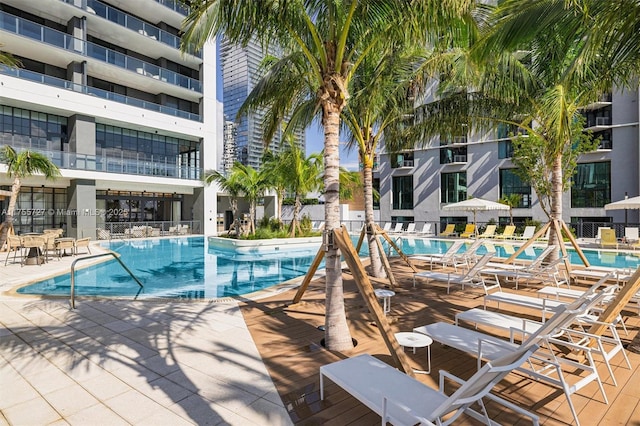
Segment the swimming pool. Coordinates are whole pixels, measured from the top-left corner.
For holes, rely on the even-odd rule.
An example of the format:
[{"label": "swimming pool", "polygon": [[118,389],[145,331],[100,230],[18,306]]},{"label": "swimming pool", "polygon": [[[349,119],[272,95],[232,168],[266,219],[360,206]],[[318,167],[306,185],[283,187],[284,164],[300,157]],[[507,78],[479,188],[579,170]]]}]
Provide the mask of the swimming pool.
[{"label": "swimming pool", "polygon": [[[166,298],[185,298],[208,299],[243,295],[267,288],[306,274],[317,252],[318,247],[309,247],[272,253],[254,253],[240,254],[227,250],[218,250],[208,245],[205,237],[189,237],[103,242],[104,247],[120,254],[123,261],[144,284],[142,290],[115,260],[76,271],[76,295],[95,296],[120,296]],[[593,266],[636,269],[640,263],[640,257],[632,253],[584,250],[584,254]],[[403,238],[397,241],[406,255],[441,253],[446,251],[452,240],[445,240],[414,238]],[[66,274],[20,288],[18,292],[23,294],[70,295],[70,275]],[[518,247],[508,244],[492,244],[498,256],[507,258]],[[518,257],[522,259],[533,259],[541,248],[531,248]],[[581,264],[579,257],[573,250],[569,250],[571,264]],[[483,245],[477,253],[484,254],[488,249]],[[365,243],[360,253],[366,256],[367,249]],[[464,244],[460,251],[466,250]],[[388,251],[388,244],[383,245]]]},{"label": "swimming pool", "polygon": [[[303,275],[309,268],[317,252],[317,248],[301,248],[277,255],[256,253],[241,255],[224,250],[216,250],[208,246],[204,237],[190,237],[112,241],[101,245],[119,254],[121,259],[144,285],[142,290],[117,262],[113,260],[76,271],[75,284],[76,295],[125,296],[144,298],[186,298],[209,299],[248,294]],[[70,295],[70,274],[65,274],[18,289],[19,294]]]}]

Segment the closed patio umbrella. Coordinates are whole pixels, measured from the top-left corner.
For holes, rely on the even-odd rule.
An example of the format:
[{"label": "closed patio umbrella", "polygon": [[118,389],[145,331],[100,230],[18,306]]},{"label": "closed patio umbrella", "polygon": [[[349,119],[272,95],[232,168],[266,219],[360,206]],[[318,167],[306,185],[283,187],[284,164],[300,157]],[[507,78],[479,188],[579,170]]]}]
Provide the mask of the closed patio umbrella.
[{"label": "closed patio umbrella", "polygon": [[443,207],[442,210],[446,210],[469,211],[473,212],[474,218],[473,223],[476,224],[476,213],[479,211],[506,210],[511,209],[508,205],[500,203],[479,198],[472,198],[467,200],[456,203],[449,204]]}]

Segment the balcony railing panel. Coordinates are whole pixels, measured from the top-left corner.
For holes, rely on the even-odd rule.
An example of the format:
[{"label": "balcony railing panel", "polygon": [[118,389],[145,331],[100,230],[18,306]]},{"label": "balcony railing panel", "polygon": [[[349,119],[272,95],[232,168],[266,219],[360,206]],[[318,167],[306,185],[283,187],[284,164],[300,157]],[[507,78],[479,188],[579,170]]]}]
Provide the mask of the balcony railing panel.
[{"label": "balcony railing panel", "polygon": [[195,121],[201,121],[200,115],[170,107],[111,92],[96,88],[73,83],[66,80],[18,68],[10,68],[6,66],[0,66],[0,74],[10,75],[19,78],[44,84],[74,91],[133,106],[139,107],[148,110],[154,111],[173,116]]},{"label": "balcony railing panel", "polygon": [[201,93],[202,85],[200,81],[194,79],[126,55],[93,43],[84,41],[66,34],[9,14],[0,11],[0,28],[7,31],[86,56],[147,76],[154,78]]},{"label": "balcony railing panel", "polygon": [[31,149],[39,152],[49,157],[53,163],[62,169],[93,171],[111,173],[166,177],[189,180],[199,180],[202,173],[201,168],[182,165],[178,163],[178,159],[170,163],[166,158],[154,160],[153,156],[146,158],[134,159],[122,157],[118,158],[99,155],[90,155],[38,149],[42,144],[23,136],[18,136],[14,138],[2,138],[2,142],[12,145],[18,150]]}]

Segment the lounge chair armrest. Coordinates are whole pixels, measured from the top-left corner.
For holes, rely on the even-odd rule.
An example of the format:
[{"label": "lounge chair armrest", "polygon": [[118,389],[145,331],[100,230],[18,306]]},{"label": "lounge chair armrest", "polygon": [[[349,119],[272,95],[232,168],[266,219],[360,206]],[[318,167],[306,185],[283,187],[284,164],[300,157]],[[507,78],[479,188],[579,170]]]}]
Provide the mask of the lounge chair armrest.
[{"label": "lounge chair armrest", "polygon": [[546,340],[559,346],[563,346],[569,349],[579,351],[592,352],[595,348],[591,347],[588,345],[581,344],[551,337],[547,337]]}]

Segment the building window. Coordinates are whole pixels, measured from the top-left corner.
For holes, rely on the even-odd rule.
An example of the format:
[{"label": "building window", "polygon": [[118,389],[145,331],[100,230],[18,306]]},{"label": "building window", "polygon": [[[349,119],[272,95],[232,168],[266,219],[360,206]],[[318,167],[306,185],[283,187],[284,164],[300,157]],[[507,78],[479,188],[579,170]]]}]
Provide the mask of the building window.
[{"label": "building window", "polygon": [[[17,149],[32,149],[40,151],[59,152],[64,150],[64,146],[67,142],[67,119],[61,116],[6,106],[0,106],[0,145],[10,145]],[[53,158],[54,161],[58,158]]]},{"label": "building window", "polygon": [[513,194],[519,194],[521,198],[520,204],[515,207],[522,208],[531,208],[531,186],[522,181],[520,177],[512,171],[514,169],[500,169],[500,195],[501,197]]},{"label": "building window", "polygon": [[611,166],[610,162],[597,162],[595,163],[588,163],[578,164],[576,171],[573,177],[573,183],[571,193],[571,206],[574,208],[595,207],[594,208],[602,207],[611,201]]},{"label": "building window", "polygon": [[508,158],[512,158],[513,156],[513,144],[511,140],[502,140],[498,142],[498,154],[500,159]]},{"label": "building window", "polygon": [[391,168],[414,167],[414,157],[413,152],[409,153],[401,153],[390,156]]},{"label": "building window", "polygon": [[393,200],[392,205],[392,209],[398,210],[399,209],[413,209],[413,176],[399,176],[397,177],[393,177],[392,184],[392,196]]},{"label": "building window", "polygon": [[467,199],[467,179],[466,172],[458,172],[454,173],[443,173],[441,176],[441,203],[453,203],[463,201]]},{"label": "building window", "polygon": [[[43,229],[56,228],[64,228],[66,221],[67,197],[67,188],[28,187],[22,186],[17,201],[14,217],[14,231],[18,234],[22,234],[30,232],[34,232],[41,233]],[[4,222],[6,218],[6,210],[8,207],[9,199],[7,196],[4,200],[0,200],[0,221]],[[10,190],[9,186],[0,188],[6,190]]]}]

